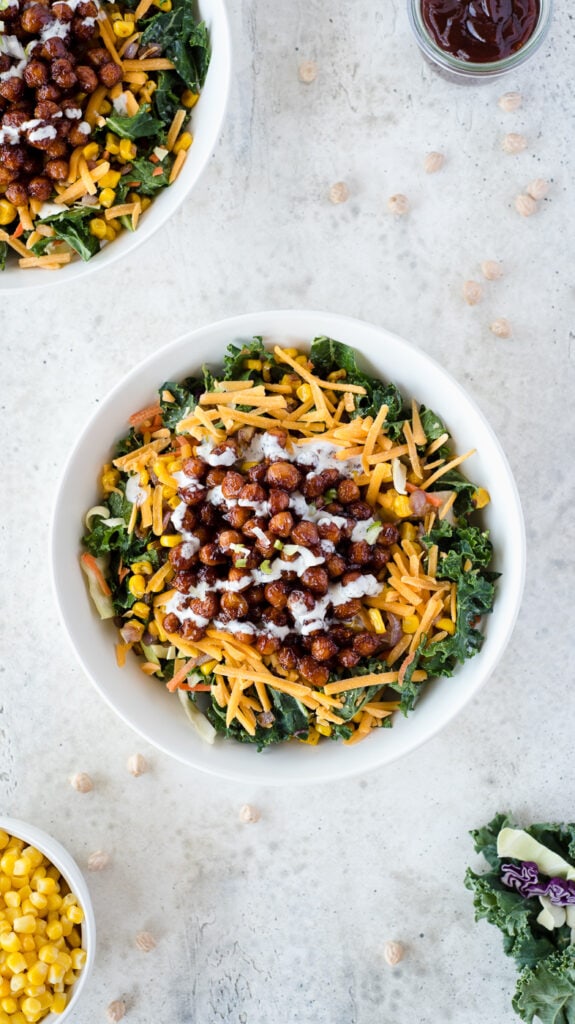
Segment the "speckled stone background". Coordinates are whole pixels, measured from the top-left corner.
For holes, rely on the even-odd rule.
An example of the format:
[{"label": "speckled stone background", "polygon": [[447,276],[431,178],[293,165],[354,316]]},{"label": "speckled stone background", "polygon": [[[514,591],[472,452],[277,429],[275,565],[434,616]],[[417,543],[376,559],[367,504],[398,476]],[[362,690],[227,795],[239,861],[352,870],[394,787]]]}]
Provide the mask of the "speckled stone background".
[{"label": "speckled stone background", "polygon": [[[512,809],[520,821],[573,818],[573,550],[573,253],[575,225],[572,95],[573,29],[567,3],[558,4],[550,37],[536,60],[510,78],[478,86],[448,84],[425,64],[411,36],[401,0],[291,0],[230,0],[236,69],[228,117],[220,144],[196,192],[167,226],[126,261],[70,287],[1,296],[2,398],[3,421],[0,736],[0,807],[49,830],[68,846],[84,869],[93,849],[109,851],[110,866],[88,876],[100,932],[95,971],[73,1024],[98,1024],[111,1000],[124,996],[133,1024],[512,1024],[513,966],[502,955],[499,935],[485,924],[474,926],[471,895],[461,885],[465,867],[474,860],[467,832],[500,809]],[[54,609],[49,582],[48,523],[58,474],[73,440],[96,403],[131,366],[174,336],[204,323],[243,311],[286,306],[331,309],[385,325],[433,354],[469,389],[498,433],[518,480],[527,522],[529,561],[523,608],[510,647],[481,696],[438,737],[404,761],[360,779],[306,790],[254,788],[205,778],[147,747],[105,706],[77,666]],[[488,257],[504,261],[505,277],[484,285],[484,300],[472,309],[462,301],[463,280],[480,277],[479,263]],[[534,176],[549,178],[551,189],[534,217],[522,219],[513,208],[514,198]],[[383,962],[383,943],[392,937],[406,943],[406,957],[393,971]],[[528,146],[518,157],[504,154],[500,140],[508,130],[526,134]],[[387,198],[398,191],[409,196],[411,212],[399,220],[387,213]],[[523,92],[523,107],[513,114],[501,112],[496,99],[510,88]],[[126,758],[137,750],[149,758],[150,772],[135,779],[126,770]],[[447,156],[442,172],[427,177],[421,161],[431,148]],[[349,202],[334,207],[327,198],[330,185],[343,179],[349,185]],[[92,774],[95,789],[82,796],[68,782],[75,770]],[[144,928],[155,934],[158,947],[147,955],[134,948],[134,936]],[[488,324],[499,315],[513,323],[512,340],[494,338]],[[308,86],[297,79],[301,61],[316,60],[319,77]],[[261,810],[260,822],[241,825],[237,812],[246,800]]]}]

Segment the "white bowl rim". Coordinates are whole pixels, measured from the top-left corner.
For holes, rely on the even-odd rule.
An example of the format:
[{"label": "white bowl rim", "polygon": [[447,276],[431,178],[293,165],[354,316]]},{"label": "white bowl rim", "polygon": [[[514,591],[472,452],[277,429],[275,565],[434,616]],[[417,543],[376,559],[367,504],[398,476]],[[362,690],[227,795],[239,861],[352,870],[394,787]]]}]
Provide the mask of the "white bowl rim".
[{"label": "white bowl rim", "polygon": [[[393,332],[358,318],[331,312],[287,308],[246,313],[220,319],[185,333],[151,353],[129,371],[105,396],[76,440],[61,473],[54,502],[50,529],[51,581],[60,617],[79,662],[98,692],[121,719],[147,741],[175,759],[210,775],[230,780],[269,785],[324,783],[366,773],[409,755],[440,732],[476,695],[489,679],[509,642],[519,613],[525,581],[526,543],[524,519],[517,485],[501,444],[479,406],[458,381],[431,356]],[[277,777],[265,771],[263,757],[252,748],[255,755],[261,759],[261,769],[254,760],[251,768],[238,770],[215,764],[207,767],[192,756],[181,756],[133,721],[116,706],[108,693],[103,690],[80,650],[64,612],[56,556],[58,510],[66,482],[77,453],[106,409],[123,390],[161,357],[167,360],[185,344],[192,347],[194,340],[208,337],[225,329],[232,340],[233,334],[245,336],[259,334],[286,333],[286,319],[290,321],[289,332],[300,331],[307,340],[322,335],[336,338],[346,326],[374,333],[405,349],[406,354],[415,353],[419,361],[440,375],[460,396],[481,423],[505,472],[512,515],[516,526],[514,559],[515,571],[513,578],[506,581],[511,595],[508,600],[511,609],[497,647],[487,652],[487,643],[476,656],[455,669],[456,676],[465,666],[481,664],[482,669],[463,700],[457,699],[436,725],[406,745],[406,749],[388,757],[366,756],[357,764],[346,763],[346,757],[340,758],[341,768],[335,769],[315,764],[305,776],[281,774]],[[344,750],[348,753],[360,749],[369,750],[368,742]],[[314,323],[328,329],[315,331]],[[438,408],[438,414],[448,418],[442,410]],[[195,371],[193,361],[189,372]]]},{"label": "white bowl rim", "polygon": [[42,1018],[42,1024],[54,1024],[64,1021],[72,1010],[76,1008],[82,991],[92,970],[95,958],[96,940],[96,922],[88,886],[79,866],[67,849],[49,833],[35,825],[6,815],[0,815],[0,827],[13,836],[21,839],[40,850],[60,872],[70,886],[71,891],[79,898],[84,914],[82,925],[83,946],[86,950],[87,958],[78,978],[72,987],[72,996],[61,1014],[50,1013]]},{"label": "white bowl rim", "polygon": [[222,93],[219,117],[212,126],[204,160],[198,170],[194,169],[190,182],[186,183],[185,168],[179,179],[156,198],[163,198],[168,209],[163,217],[144,217],[137,231],[130,233],[123,231],[124,244],[111,243],[88,261],[83,261],[79,256],[73,257],[70,263],[53,274],[42,270],[24,270],[12,266],[0,273],[0,293],[9,294],[66,284],[78,279],[87,277],[100,270],[106,269],[120,260],[129,258],[138,247],[148,240],[169,221],[194,190],[209,165],[225,123],[231,88],[232,63],[231,28],[225,0],[208,0],[217,9],[220,26],[218,37],[218,55],[222,62],[225,76],[219,83]]}]

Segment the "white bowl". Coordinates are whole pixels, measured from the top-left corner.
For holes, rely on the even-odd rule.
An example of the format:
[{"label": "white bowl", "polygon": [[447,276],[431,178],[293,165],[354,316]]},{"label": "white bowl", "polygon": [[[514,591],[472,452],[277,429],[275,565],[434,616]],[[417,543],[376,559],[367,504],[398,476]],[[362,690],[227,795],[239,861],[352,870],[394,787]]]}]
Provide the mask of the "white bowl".
[{"label": "white bowl", "polygon": [[144,214],[136,232],[122,231],[114,242],[108,245],[86,263],[79,257],[73,257],[71,263],[52,273],[39,269],[22,270],[11,256],[5,270],[0,273],[0,290],[12,290],[66,283],[77,278],[83,278],[125,256],[154,234],[188,197],[208,163],[217,143],[225,116],[231,80],[231,43],[229,23],[224,0],[197,0],[194,5],[199,19],[205,21],[208,29],[212,51],[210,63],[199,101],[192,110],[190,122],[194,140],[180,174],[172,185],[161,191]]},{"label": "white bowl", "polygon": [[[150,742],[185,763],[212,774],[268,784],[324,781],[357,773],[394,761],[434,735],[473,697],[491,673],[510,636],[519,607],[524,581],[525,545],[523,519],[516,486],[501,447],[486,420],[461,386],[427,355],[384,329],[334,314],[302,311],[273,311],[240,316],[193,331],[160,350],[127,375],[103,401],[75,445],[60,482],[52,524],[52,562],[55,590],[61,615],[79,659],[100,693],[123,719]],[[115,665],[115,627],[99,620],[86,591],[78,563],[84,512],[99,499],[95,483],[115,441],[125,434],[130,413],[150,403],[162,381],[184,379],[206,362],[218,366],[227,344],[262,334],[265,343],[307,347],[314,337],[325,334],[356,348],[363,363],[400,387],[406,397],[414,397],[444,417],[458,451],[477,449],[466,465],[470,478],[489,490],[493,500],[483,515],[494,545],[494,567],[500,574],[494,611],[486,620],[483,650],[457,669],[453,679],[442,679],[427,686],[414,712],[406,719],[396,715],[392,730],[379,730],[361,743],[347,747],[338,742],[326,742],[314,747],[292,741],[258,753],[255,747],[219,738],[213,747],[202,742],[191,727],[178,700],[140,670],[134,657],[122,670]]]},{"label": "white bowl", "polygon": [[71,990],[71,997],[64,1011],[60,1014],[50,1013],[42,1018],[42,1024],[63,1024],[77,1008],[81,993],[87,982],[94,963],[96,944],[96,924],[88,887],[79,866],[65,848],[49,834],[31,824],[9,817],[0,815],[0,828],[15,837],[20,838],[40,851],[59,871],[68,884],[71,890],[77,897],[84,912],[84,919],[81,926],[82,946],[87,954],[86,962]]}]

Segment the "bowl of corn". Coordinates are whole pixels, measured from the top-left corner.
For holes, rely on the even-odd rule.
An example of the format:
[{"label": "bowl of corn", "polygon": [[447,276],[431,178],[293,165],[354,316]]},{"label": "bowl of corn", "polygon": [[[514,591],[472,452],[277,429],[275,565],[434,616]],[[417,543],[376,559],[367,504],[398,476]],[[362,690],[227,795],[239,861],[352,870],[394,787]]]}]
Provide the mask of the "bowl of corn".
[{"label": "bowl of corn", "polygon": [[[62,475],[52,517],[51,559],[54,588],[61,618],[82,665],[104,699],[121,718],[154,745],[183,762],[205,772],[237,780],[273,784],[323,782],[380,767],[408,754],[440,730],[470,701],[494,669],[511,634],[522,595],[525,559],[523,518],[513,476],[496,437],[472,399],[446,371],[423,352],[380,327],[331,313],[290,310],[247,314],[197,329],[155,352],[114,387],[77,440]],[[124,436],[127,419],[133,411],[149,405],[163,380],[181,381],[197,372],[205,362],[214,369],[221,363],[227,344],[241,345],[260,335],[268,348],[277,345],[307,353],[314,337],[328,336],[354,348],[363,366],[444,418],[459,452],[474,448],[472,478],[488,491],[492,499],[482,511],[482,527],[489,530],[493,548],[493,569],[500,574],[493,613],[486,618],[483,647],[474,657],[457,666],[453,677],[431,681],[412,715],[395,717],[392,729],[379,729],[367,741],[350,746],[328,741],[312,746],[293,740],[259,752],[251,745],[220,737],[212,744],[206,743],[192,727],[181,705],[161,682],[142,672],[135,656],[128,658],[122,668],[116,659],[116,636],[111,624],[100,620],[88,595],[79,567],[85,512],[94,504],[103,464],[109,461],[114,442]]]},{"label": "bowl of corn", "polygon": [[87,885],[78,866],[64,847],[51,836],[33,825],[0,815],[0,1024],[35,1024],[40,1021],[50,1023],[67,1020],[77,1004],[92,967],[95,953],[95,921]]}]

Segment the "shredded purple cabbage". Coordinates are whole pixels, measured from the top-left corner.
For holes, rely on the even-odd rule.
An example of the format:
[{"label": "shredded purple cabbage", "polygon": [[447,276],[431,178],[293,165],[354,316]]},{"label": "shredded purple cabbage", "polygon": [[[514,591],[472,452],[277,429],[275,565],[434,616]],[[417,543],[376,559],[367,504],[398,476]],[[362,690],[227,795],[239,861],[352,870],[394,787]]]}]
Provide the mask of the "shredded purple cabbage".
[{"label": "shredded purple cabbage", "polygon": [[533,896],[546,896],[553,905],[560,906],[575,905],[575,882],[555,877],[541,883],[537,865],[533,862],[523,862],[518,866],[508,863],[501,864],[501,880],[504,885],[517,891],[525,898]]}]

